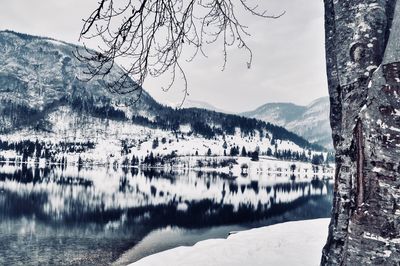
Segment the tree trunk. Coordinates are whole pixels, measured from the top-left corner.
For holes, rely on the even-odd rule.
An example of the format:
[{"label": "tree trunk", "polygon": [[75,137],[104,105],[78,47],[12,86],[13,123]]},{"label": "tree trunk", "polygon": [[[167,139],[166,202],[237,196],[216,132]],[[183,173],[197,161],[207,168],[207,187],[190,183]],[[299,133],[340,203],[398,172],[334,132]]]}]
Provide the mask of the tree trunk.
[{"label": "tree trunk", "polygon": [[392,0],[325,0],[326,58],[329,90],[331,105],[331,123],[336,154],[335,194],[328,239],[323,251],[321,265],[400,265],[400,110],[400,1]]}]

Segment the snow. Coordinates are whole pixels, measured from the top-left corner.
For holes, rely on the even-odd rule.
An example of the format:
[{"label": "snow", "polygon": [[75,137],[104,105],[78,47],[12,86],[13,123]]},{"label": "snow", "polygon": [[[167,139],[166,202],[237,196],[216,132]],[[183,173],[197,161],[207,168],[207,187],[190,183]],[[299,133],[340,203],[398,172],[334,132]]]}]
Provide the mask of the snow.
[{"label": "snow", "polygon": [[330,106],[329,97],[323,97],[315,100],[306,106],[299,106],[288,103],[270,103],[262,106],[253,111],[242,113],[245,116],[258,119],[281,126],[304,137],[308,140],[320,144],[329,148],[333,148],[331,140],[325,136],[331,136],[331,130],[329,122],[329,116]]},{"label": "snow", "polygon": [[169,250],[146,257],[130,265],[133,266],[155,266],[159,265],[168,266],[184,266],[188,265],[193,266],[235,266],[250,265],[254,266],[275,265],[285,266],[286,265],[319,265],[323,246],[327,238],[329,219],[317,219],[304,221],[290,222],[244,231],[231,235],[226,239],[212,239],[199,242],[191,247],[180,247]]},{"label": "snow", "polygon": [[51,39],[48,39],[47,42],[48,42],[55,45],[60,45],[58,46],[62,45],[60,46],[65,46],[66,44],[60,41]]},{"label": "snow", "polygon": [[379,173],[381,173],[384,169],[380,167],[374,167],[372,170],[372,172]]},{"label": "snow", "polygon": [[392,126],[391,125],[390,129],[397,132],[400,132],[400,129]]},{"label": "snow", "polygon": [[[236,146],[240,148],[245,147],[247,151],[253,151],[259,149],[261,153],[265,153],[268,149],[275,151],[275,145],[271,142],[272,134],[267,131],[253,135],[242,135],[239,129],[234,135],[218,136],[212,139],[207,139],[199,135],[189,133],[191,130],[190,125],[182,125],[178,134],[160,129],[154,129],[129,123],[125,121],[106,120],[77,113],[70,108],[64,106],[48,114],[47,119],[52,125],[52,132],[37,132],[32,129],[25,129],[8,134],[0,134],[0,140],[12,142],[27,140],[35,141],[36,139],[52,145],[62,142],[79,143],[85,143],[89,140],[95,143],[95,147],[82,153],[58,153],[59,158],[64,156],[68,162],[77,162],[80,156],[86,164],[111,164],[116,162],[120,165],[125,158],[131,159],[133,154],[142,158],[150,153],[164,155],[169,154],[174,150],[178,156],[185,156],[195,163],[200,157],[193,157],[196,153],[200,156],[205,155],[210,148],[214,156],[224,156],[224,149],[229,154],[231,148]],[[276,139],[277,151],[289,150],[296,152],[309,154],[307,150],[290,141]],[[0,156],[10,159],[19,156],[14,152],[0,151]],[[128,154],[121,154],[122,143],[126,143],[130,150]],[[153,141],[157,137],[159,141],[158,147],[153,148]],[[322,153],[312,151],[311,155]],[[222,147],[226,141],[227,148]],[[164,138],[166,143],[160,142]]]}]

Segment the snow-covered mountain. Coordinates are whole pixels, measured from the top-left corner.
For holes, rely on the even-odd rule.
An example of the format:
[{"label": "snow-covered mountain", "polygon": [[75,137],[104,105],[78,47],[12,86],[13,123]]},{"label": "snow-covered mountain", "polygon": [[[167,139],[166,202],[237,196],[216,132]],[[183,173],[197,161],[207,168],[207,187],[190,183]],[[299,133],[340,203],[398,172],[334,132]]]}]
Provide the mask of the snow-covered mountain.
[{"label": "snow-covered mountain", "polygon": [[294,132],[307,139],[308,141],[317,143],[327,148],[332,149],[332,145],[331,130],[329,120],[330,105],[329,101],[329,97],[323,97],[315,100],[306,106],[301,106],[290,103],[268,103],[259,107],[253,111],[245,112],[240,115],[258,119],[278,125],[282,126],[289,130]]},{"label": "snow-covered mountain", "polygon": [[[321,147],[312,144],[297,135],[277,126],[254,119],[196,108],[176,109],[159,104],[144,90],[138,102],[128,105],[137,95],[126,96],[110,93],[107,89],[106,83],[117,79],[123,71],[116,65],[105,79],[95,78],[87,82],[81,80],[87,67],[74,56],[77,49],[83,52],[82,47],[47,38],[37,37],[10,31],[0,31],[0,157],[15,156],[59,159],[63,158],[74,161],[81,160],[104,163],[120,162],[134,156],[147,156],[151,153],[163,155],[203,155],[209,152],[213,155],[235,154],[244,147],[246,151],[272,155],[299,156],[308,153],[309,149],[321,151]],[[132,85],[136,84],[131,80]]]},{"label": "snow-covered mountain", "polygon": [[55,109],[60,105],[67,105],[82,108],[88,108],[96,112],[107,111],[116,112],[120,110],[132,114],[149,114],[161,107],[145,91],[138,102],[122,110],[124,104],[136,99],[138,95],[134,94],[127,97],[111,93],[107,90],[106,83],[118,79],[123,70],[116,65],[105,79],[95,78],[86,82],[84,72],[88,70],[85,65],[76,58],[75,54],[78,48],[81,53],[85,53],[84,48],[48,38],[44,38],[8,31],[0,31],[0,99],[1,103],[0,112],[4,114],[0,118],[0,131],[5,132],[12,129],[25,126],[33,122],[43,122],[45,114]]},{"label": "snow-covered mountain", "polygon": [[213,105],[209,103],[202,101],[188,99],[183,103],[183,107],[186,108],[196,108],[209,110],[219,112],[226,113],[230,113]]},{"label": "snow-covered mountain", "polygon": [[233,112],[229,112],[219,108],[207,102],[198,100],[195,100],[187,98],[182,103],[181,101],[175,102],[170,101],[164,102],[162,103],[173,108],[184,108],[186,109],[191,108],[195,108],[208,110],[218,112],[230,114],[230,113],[234,114]]}]

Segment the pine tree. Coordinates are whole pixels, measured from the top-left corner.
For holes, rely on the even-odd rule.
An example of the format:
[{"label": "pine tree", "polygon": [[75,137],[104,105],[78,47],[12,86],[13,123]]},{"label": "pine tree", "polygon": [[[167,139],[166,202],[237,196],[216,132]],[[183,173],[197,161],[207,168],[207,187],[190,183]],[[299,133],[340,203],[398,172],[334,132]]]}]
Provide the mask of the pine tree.
[{"label": "pine tree", "polygon": [[155,149],[159,146],[159,142],[158,138],[155,138],[153,141],[152,145],[152,149]]},{"label": "pine tree", "polygon": [[251,160],[254,161],[259,161],[259,155],[258,151],[253,151],[255,152],[252,152],[251,156]]},{"label": "pine tree", "polygon": [[223,146],[222,145],[223,149],[227,149],[228,146],[226,141],[224,141]]},{"label": "pine tree", "polygon": [[244,146],[242,148],[241,155],[242,157],[246,157],[247,156],[247,152]]},{"label": "pine tree", "polygon": [[239,151],[238,147],[231,147],[230,151],[230,155],[233,156],[238,156],[239,155]]}]

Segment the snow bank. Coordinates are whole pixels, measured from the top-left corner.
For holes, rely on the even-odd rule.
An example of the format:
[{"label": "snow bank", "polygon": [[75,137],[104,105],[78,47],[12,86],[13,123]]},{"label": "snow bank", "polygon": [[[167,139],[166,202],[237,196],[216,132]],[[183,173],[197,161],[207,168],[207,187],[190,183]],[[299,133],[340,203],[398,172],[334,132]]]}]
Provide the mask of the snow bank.
[{"label": "snow bank", "polygon": [[283,266],[288,265],[319,265],[323,246],[327,238],[329,219],[318,219],[312,220],[285,223],[244,231],[231,235],[226,239],[212,239],[199,242],[191,247],[180,247],[169,250],[146,257],[130,265],[133,266],[155,266],[159,265],[168,266],[237,266],[250,265],[254,266],[277,265]]}]

